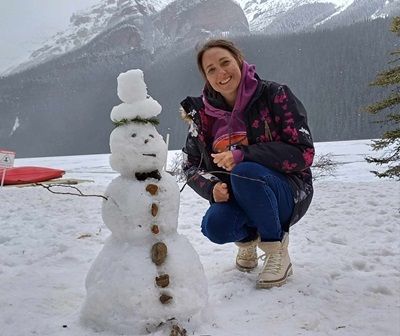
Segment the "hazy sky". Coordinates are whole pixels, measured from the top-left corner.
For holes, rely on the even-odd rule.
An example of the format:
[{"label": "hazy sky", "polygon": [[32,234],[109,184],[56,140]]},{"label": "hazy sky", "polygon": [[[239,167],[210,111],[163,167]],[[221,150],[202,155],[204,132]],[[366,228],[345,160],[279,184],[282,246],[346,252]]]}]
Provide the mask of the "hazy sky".
[{"label": "hazy sky", "polygon": [[0,46],[1,50],[0,57],[0,73],[12,65],[16,64],[28,57],[31,52],[41,46],[45,40],[61,30],[63,30],[68,26],[70,17],[73,12],[90,7],[94,4],[98,3],[102,0],[0,0]]}]

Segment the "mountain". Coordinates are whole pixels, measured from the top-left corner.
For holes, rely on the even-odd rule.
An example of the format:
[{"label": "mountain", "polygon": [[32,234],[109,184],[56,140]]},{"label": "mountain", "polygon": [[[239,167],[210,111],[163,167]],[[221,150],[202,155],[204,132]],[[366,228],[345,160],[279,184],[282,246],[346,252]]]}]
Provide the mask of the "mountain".
[{"label": "mountain", "polygon": [[159,1],[155,0],[137,0],[133,2],[129,0],[103,0],[98,4],[91,7],[90,9],[73,14],[70,19],[70,25],[67,30],[58,33],[44,43],[42,47],[34,51],[30,56],[27,61],[20,64],[7,70],[6,75],[15,72],[19,72],[53,58],[53,57],[64,54],[70,51],[81,47],[88,43],[100,34],[108,31],[123,21],[128,20],[137,19],[154,14],[160,10],[158,6]]},{"label": "mountain", "polygon": [[[26,61],[7,70],[3,76],[24,70],[70,51],[80,48],[98,36],[128,21],[143,21],[142,30],[139,34],[148,36],[143,40],[147,48],[171,47],[173,43],[185,38],[189,41],[189,36],[205,37],[219,33],[224,34],[224,30],[231,35],[240,34],[244,32],[271,34],[281,34],[330,28],[347,25],[357,22],[400,14],[400,0],[228,0],[214,0],[214,8],[209,11],[201,11],[202,7],[210,8],[208,0],[103,0],[87,10],[76,13],[71,16],[69,28],[65,31],[57,33],[40,48],[34,51]],[[192,23],[200,23],[201,19],[205,22],[196,26]],[[242,27],[238,29],[236,18]],[[125,27],[127,35],[130,27]],[[236,5],[235,13],[231,10]],[[177,16],[184,21],[176,20]],[[137,26],[131,30],[136,32]],[[212,22],[211,27],[206,21]],[[186,17],[181,12],[186,12]]]},{"label": "mountain", "polygon": [[192,48],[196,43],[213,36],[224,36],[247,35],[250,33],[247,20],[240,6],[232,0],[176,0],[168,5],[155,15],[153,21],[156,35],[158,40],[151,42],[151,46],[160,47],[160,54],[166,54],[162,49],[172,50],[173,49],[178,50],[178,53],[185,49]]},{"label": "mountain", "polygon": [[374,19],[378,17],[394,16],[400,13],[400,0],[237,0],[242,7],[249,22],[250,30],[254,32],[270,34],[297,32],[318,28],[327,28],[327,27],[348,25],[357,22]]},{"label": "mountain", "polygon": [[355,0],[345,8],[345,10],[341,11],[330,16],[319,24],[322,28],[329,28],[347,25],[354,22],[358,22],[362,21],[371,20],[381,17],[389,17],[397,15],[400,15],[400,0]]},{"label": "mountain", "polygon": [[153,53],[158,49],[166,49],[180,47],[191,47],[193,43],[211,35],[248,34],[249,28],[247,20],[239,4],[231,0],[178,0],[174,1],[168,0],[161,1],[157,0],[104,0],[97,5],[93,6],[87,11],[83,11],[72,15],[70,27],[66,31],[57,33],[40,48],[32,53],[27,61],[9,69],[2,75],[4,76],[25,70],[64,54],[81,48],[95,40],[103,40],[104,48],[109,49],[110,39],[118,35],[117,40],[121,42],[122,49],[129,43],[131,49],[138,47],[138,43],[132,40],[139,39],[142,47]]}]

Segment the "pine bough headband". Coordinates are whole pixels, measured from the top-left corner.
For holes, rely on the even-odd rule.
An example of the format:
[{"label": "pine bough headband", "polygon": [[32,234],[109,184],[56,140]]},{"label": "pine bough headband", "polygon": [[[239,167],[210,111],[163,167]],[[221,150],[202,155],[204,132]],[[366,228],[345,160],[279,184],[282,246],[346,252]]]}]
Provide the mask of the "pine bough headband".
[{"label": "pine bough headband", "polygon": [[118,121],[114,120],[112,120],[113,123],[115,127],[123,126],[124,125],[131,123],[137,123],[144,124],[149,123],[155,126],[159,125],[159,121],[156,117],[146,118],[136,117],[133,119],[127,119],[125,118]]}]

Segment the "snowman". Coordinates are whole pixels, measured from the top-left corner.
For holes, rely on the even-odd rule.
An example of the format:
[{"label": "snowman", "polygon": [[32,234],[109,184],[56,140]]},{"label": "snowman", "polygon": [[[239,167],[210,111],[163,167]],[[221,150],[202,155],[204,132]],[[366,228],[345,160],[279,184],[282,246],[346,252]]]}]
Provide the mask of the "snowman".
[{"label": "snowman", "polygon": [[81,318],[84,324],[98,331],[106,330],[121,334],[143,334],[155,332],[172,325],[176,332],[186,329],[194,329],[202,322],[208,298],[207,284],[203,269],[197,254],[187,238],[177,233],[177,225],[179,206],[179,190],[175,179],[169,174],[163,171],[167,156],[167,146],[155,127],[156,117],[161,111],[161,106],[148,95],[142,71],[137,69],[118,75],[118,96],[124,102],[112,109],[111,118],[117,126],[110,135],[111,154],[110,159],[110,166],[120,174],[108,186],[105,195],[107,200],[103,201],[102,214],[104,222],[111,231],[111,235],[106,241],[102,250],[92,265],[86,279],[87,296],[81,312]]}]

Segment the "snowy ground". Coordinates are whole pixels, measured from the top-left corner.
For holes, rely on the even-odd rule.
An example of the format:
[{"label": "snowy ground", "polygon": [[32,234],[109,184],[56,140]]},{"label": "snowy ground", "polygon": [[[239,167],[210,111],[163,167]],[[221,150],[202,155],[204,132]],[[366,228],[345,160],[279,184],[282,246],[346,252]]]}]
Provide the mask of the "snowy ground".
[{"label": "snowy ground", "polygon": [[[188,187],[182,192],[178,231],[187,236],[199,254],[204,266],[209,286],[209,318],[194,335],[230,336],[265,335],[334,335],[391,336],[400,335],[400,215],[400,183],[376,178],[368,171],[372,168],[362,159],[370,152],[366,141],[317,143],[319,154],[332,152],[334,159],[342,163],[333,177],[326,177],[315,182],[315,197],[309,212],[292,230],[290,248],[295,273],[284,287],[267,290],[255,290],[256,272],[248,274],[239,273],[234,266],[235,248],[233,244],[219,246],[208,242],[200,233],[199,224],[208,203],[201,199]],[[48,335],[89,336],[109,336],[109,333],[98,333],[85,329],[78,323],[79,309],[85,297],[84,281],[89,268],[110,233],[100,217],[102,198],[55,195],[40,187],[5,187],[0,192],[0,336]],[[95,181],[79,185],[82,191],[89,194],[102,194],[108,184],[117,174],[109,167],[107,155],[22,159],[16,160],[15,166],[33,165],[67,169],[67,177],[90,179]]]}]

